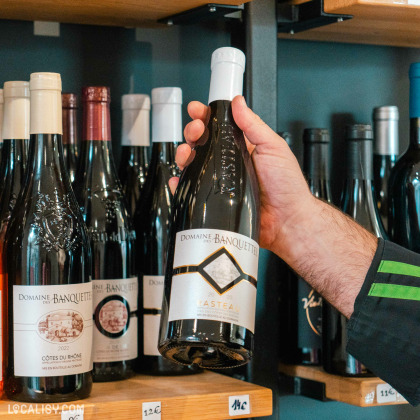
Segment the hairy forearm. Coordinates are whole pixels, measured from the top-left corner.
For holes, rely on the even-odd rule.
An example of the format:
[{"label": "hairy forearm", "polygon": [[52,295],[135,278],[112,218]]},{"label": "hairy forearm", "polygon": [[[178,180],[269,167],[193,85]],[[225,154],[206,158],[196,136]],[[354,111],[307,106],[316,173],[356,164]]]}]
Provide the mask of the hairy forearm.
[{"label": "hairy forearm", "polygon": [[320,200],[314,198],[308,201],[306,211],[296,216],[296,220],[291,221],[281,228],[282,232],[281,237],[286,238],[287,243],[283,243],[278,253],[289,265],[327,300],[348,318],[352,315],[354,308],[354,303],[363,283],[377,248],[377,238],[339,210]]}]

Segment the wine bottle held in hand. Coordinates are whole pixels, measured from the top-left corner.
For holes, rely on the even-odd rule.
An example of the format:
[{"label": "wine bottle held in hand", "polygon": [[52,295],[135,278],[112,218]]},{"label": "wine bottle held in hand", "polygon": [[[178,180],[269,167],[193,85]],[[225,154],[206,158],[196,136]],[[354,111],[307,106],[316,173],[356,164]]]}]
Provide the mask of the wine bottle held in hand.
[{"label": "wine bottle held in hand", "polygon": [[137,241],[137,258],[141,281],[139,305],[142,318],[142,326],[139,330],[139,357],[137,363],[137,371],[159,375],[169,375],[193,373],[196,370],[172,362],[162,357],[158,350],[158,342],[159,328],[169,236],[169,225],[172,215],[172,206],[173,198],[169,186],[169,179],[177,174],[177,169],[175,161],[175,153],[176,145],[182,141],[182,121],[181,117],[182,99],[182,92],[180,88],[174,87],[156,88],[152,90],[152,138],[153,142],[152,151],[152,156],[145,185],[139,200],[135,217]]},{"label": "wine bottle held in hand", "polygon": [[[373,185],[373,133],[371,125],[361,124],[354,124],[346,127],[347,156],[347,175],[342,200],[342,210],[367,230],[378,237],[387,239],[377,207]],[[347,318],[326,302],[323,306],[323,362],[324,368],[327,372],[347,376],[372,376],[371,372],[360,362],[346,351],[347,339]]]},{"label": "wine bottle held in hand", "polygon": [[63,130],[63,153],[65,164],[72,184],[74,181],[77,168],[78,150],[78,144],[79,140],[77,119],[78,105],[77,95],[73,93],[63,93],[62,96]]},{"label": "wine bottle held in hand", "polygon": [[209,111],[206,130],[194,149],[195,158],[183,172],[174,198],[173,217],[171,227],[160,333],[159,351],[167,358],[186,365],[193,364],[208,368],[223,368],[239,366],[248,362],[253,354],[257,277],[259,246],[260,206],[258,185],[252,161],[247,149],[243,133],[237,126],[232,115],[231,102],[234,97],[242,94],[243,76],[245,65],[245,55],[235,48],[221,48],[213,52],[211,66],[212,70],[209,99]]},{"label": "wine bottle held in hand", "polygon": [[89,235],[92,251],[93,308],[94,314],[93,347],[93,380],[99,382],[125,379],[133,375],[132,363],[137,357],[137,315],[138,281],[135,268],[135,236],[115,168],[111,146],[110,105],[110,90],[106,87],[86,87],[82,89],[83,112],[83,127],[81,156],[75,182],[75,193],[82,211]]},{"label": "wine bottle held in hand", "polygon": [[148,166],[148,148],[150,144],[150,96],[142,94],[128,94],[122,96],[122,109],[123,113],[122,134],[122,143],[121,161],[119,171],[119,175],[125,197],[128,204],[128,209],[131,216],[133,216],[143,188],[146,181]]},{"label": "wine bottle held in hand", "polygon": [[5,359],[5,390],[7,397],[14,400],[41,403],[64,402],[88,397],[92,386],[92,284],[90,280],[90,249],[85,225],[64,165],[61,140],[62,128],[61,79],[58,73],[32,73],[30,81],[31,100],[30,105],[30,143],[27,174],[22,191],[14,208],[6,236],[3,260],[7,267],[8,278]]}]

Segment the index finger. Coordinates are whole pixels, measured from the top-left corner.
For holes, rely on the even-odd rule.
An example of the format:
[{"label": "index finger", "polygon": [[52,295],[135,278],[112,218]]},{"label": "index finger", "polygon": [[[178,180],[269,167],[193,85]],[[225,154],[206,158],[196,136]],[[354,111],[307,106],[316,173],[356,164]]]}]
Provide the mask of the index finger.
[{"label": "index finger", "polygon": [[198,101],[191,101],[188,105],[187,109],[190,116],[193,120],[198,119],[202,120],[204,122],[207,116],[208,108],[207,106],[202,103]]}]

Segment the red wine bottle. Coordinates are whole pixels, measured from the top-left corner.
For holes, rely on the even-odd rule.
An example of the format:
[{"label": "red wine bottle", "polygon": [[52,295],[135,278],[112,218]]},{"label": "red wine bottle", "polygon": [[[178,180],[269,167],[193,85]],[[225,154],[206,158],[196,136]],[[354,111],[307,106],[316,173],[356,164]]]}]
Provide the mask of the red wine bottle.
[{"label": "red wine bottle", "polygon": [[[282,281],[282,304],[281,308],[284,312],[284,337],[281,344],[282,360],[287,363],[317,365],[321,364],[322,358],[322,309],[323,301],[321,296],[301,278],[290,269]],[[318,128],[304,129],[303,139],[304,147],[304,155],[303,170],[305,174],[310,188],[313,195],[327,202],[331,202],[331,193],[329,179],[329,148],[330,136],[327,129]]]},{"label": "red wine bottle", "polygon": [[420,189],[418,175],[420,171],[420,63],[412,63],[410,69],[410,97],[409,104],[410,126],[410,139],[408,148],[398,161],[391,171],[389,182],[389,217],[388,221],[389,225],[388,229],[391,240],[404,247],[418,253],[420,252]]},{"label": "red wine bottle", "polygon": [[148,165],[148,147],[150,144],[150,96],[141,94],[128,94],[122,96],[122,108],[123,114],[121,163],[120,161],[119,175],[130,214],[133,216],[142,190],[146,180]]},{"label": "red wine bottle", "polygon": [[232,116],[231,102],[234,97],[242,94],[243,76],[245,65],[245,56],[240,50],[230,47],[217,49],[212,55],[209,106],[206,131],[194,149],[195,158],[183,172],[174,199],[161,323],[159,350],[166,358],[187,365],[194,364],[209,368],[220,368],[233,367],[245,364],[252,358],[253,352],[259,246],[260,209],[258,185],[252,161],[247,149],[242,131],[237,126]]},{"label": "red wine bottle", "polygon": [[125,379],[133,375],[132,361],[137,358],[137,315],[138,281],[136,274],[134,257],[135,235],[122,193],[122,189],[116,173],[111,147],[110,108],[110,92],[108,87],[86,87],[82,89],[83,112],[83,126],[81,156],[75,183],[75,193],[81,207],[89,235],[92,251],[92,272],[94,321],[93,344],[93,381],[109,381]]},{"label": "red wine bottle", "polygon": [[399,139],[398,128],[399,114],[398,107],[394,106],[383,106],[374,108],[373,113],[374,145],[373,165],[374,185],[375,195],[378,208],[385,229],[388,230],[388,215],[389,209],[388,184],[391,171],[395,165],[398,157],[399,149]]},{"label": "red wine bottle", "polygon": [[[361,124],[354,124],[346,127],[347,157],[347,174],[342,201],[342,210],[366,229],[378,237],[387,238],[377,209],[373,185],[373,133],[371,125]],[[347,339],[347,318],[341,314],[329,304],[323,304],[323,362],[324,368],[327,372],[347,376],[372,376],[371,372],[360,362],[346,351]]]},{"label": "red wine bottle", "polygon": [[32,73],[30,81],[31,100],[30,107],[30,143],[27,174],[22,191],[14,208],[7,232],[3,257],[8,276],[7,291],[7,310],[5,342],[5,390],[7,397],[14,400],[44,403],[68,401],[87,397],[91,391],[92,381],[92,285],[90,278],[90,249],[86,229],[64,165],[61,137],[62,132],[61,79],[58,73]]},{"label": "red wine bottle", "polygon": [[74,181],[77,168],[78,150],[78,133],[77,114],[78,106],[77,95],[73,93],[62,93],[62,98],[63,138],[63,154],[65,163],[69,176],[71,182],[73,183]]},{"label": "red wine bottle", "polygon": [[[4,145],[2,151],[2,157],[0,167],[0,177],[4,180],[0,194],[0,256],[3,256],[3,249],[7,228],[10,220],[11,214],[23,184],[27,158],[27,151],[29,135],[29,82],[12,81],[4,83],[4,122],[3,129]],[[0,257],[0,303],[3,320],[7,316],[4,301],[5,282],[7,278],[7,271]],[[0,358],[1,364],[3,367],[3,348],[0,344]],[[3,372],[0,373],[0,386],[3,390]],[[4,339],[2,332],[0,336],[3,344]],[[2,330],[5,329],[0,323]]]},{"label": "red wine bottle", "polygon": [[168,183],[170,178],[178,174],[175,159],[176,144],[182,141],[182,122],[181,118],[182,92],[180,88],[154,88],[152,92],[152,137],[153,142],[152,155],[147,177],[136,212],[137,258],[141,275],[139,307],[141,308],[142,326],[139,330],[139,358],[137,364],[137,371],[160,375],[168,375],[194,373],[193,370],[167,360],[162,357],[157,349],[160,318],[169,235],[169,224],[172,213],[172,203],[173,199]]}]

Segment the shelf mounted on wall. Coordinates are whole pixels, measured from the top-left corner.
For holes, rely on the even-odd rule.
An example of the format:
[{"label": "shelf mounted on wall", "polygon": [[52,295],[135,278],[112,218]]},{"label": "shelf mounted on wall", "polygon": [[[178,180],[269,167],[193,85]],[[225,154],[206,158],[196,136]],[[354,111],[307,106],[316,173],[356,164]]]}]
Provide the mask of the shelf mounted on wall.
[{"label": "shelf mounted on wall", "polygon": [[323,26],[339,22],[350,19],[354,16],[351,15],[326,13],[324,10],[324,0],[311,0],[304,3],[296,4],[291,4],[290,2],[282,0],[277,0],[277,11],[278,33],[287,33],[292,34]]},{"label": "shelf mounted on wall", "polygon": [[244,4],[238,5],[231,5],[210,3],[205,5],[163,18],[158,20],[158,22],[168,25],[181,25],[196,24],[201,22],[218,18],[233,17],[237,17],[237,14],[240,14],[244,8]]}]

